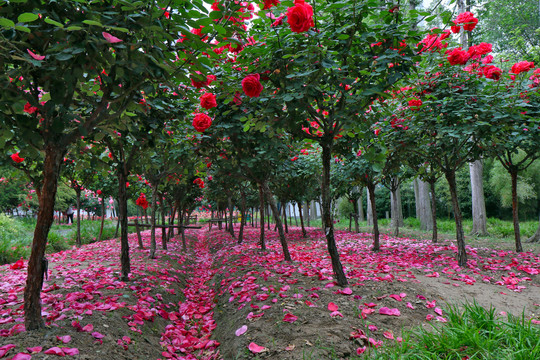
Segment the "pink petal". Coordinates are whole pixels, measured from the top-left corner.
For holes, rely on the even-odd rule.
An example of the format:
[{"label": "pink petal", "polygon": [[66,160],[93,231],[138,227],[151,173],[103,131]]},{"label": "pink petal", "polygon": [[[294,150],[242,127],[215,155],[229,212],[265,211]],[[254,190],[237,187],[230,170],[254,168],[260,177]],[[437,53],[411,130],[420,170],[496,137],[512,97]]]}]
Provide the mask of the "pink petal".
[{"label": "pink petal", "polygon": [[56,336],[57,340],[63,342],[63,343],[67,343],[71,341],[71,337],[70,335],[66,335],[64,336]]},{"label": "pink petal", "polygon": [[41,352],[43,349],[41,346],[38,346],[34,347],[27,347],[26,349],[30,354],[37,353]]},{"label": "pink petal", "polygon": [[35,59],[36,60],[40,61],[46,58],[42,55],[38,55],[32,52],[31,50],[27,49],[27,51],[31,57]]},{"label": "pink petal", "polygon": [[109,33],[105,32],[102,32],[103,37],[110,43],[115,43],[122,42],[123,40],[118,38],[114,36]]},{"label": "pink petal", "polygon": [[407,302],[407,307],[411,309],[415,309],[415,307],[409,302]]},{"label": "pink petal", "polygon": [[394,338],[394,337],[393,333],[389,331],[385,331],[383,334],[384,337],[388,339],[393,340]]},{"label": "pink petal", "polygon": [[98,332],[94,332],[91,334],[94,338],[99,339],[101,339],[105,337],[106,336]]},{"label": "pink petal", "polygon": [[52,355],[57,355],[62,357],[66,355],[65,354],[62,349],[61,349],[58,347],[52,347],[44,352],[45,354]]},{"label": "pink petal", "polygon": [[4,356],[10,350],[16,347],[16,345],[12,344],[6,344],[8,345],[1,346],[0,349],[0,358]]},{"label": "pink petal", "polygon": [[266,350],[266,348],[258,345],[256,343],[252,342],[251,342],[248,347],[249,350],[254,353],[259,353]]},{"label": "pink petal", "polygon": [[331,302],[328,305],[328,310],[332,312],[333,312],[338,310],[338,306],[335,303]]},{"label": "pink petal", "polygon": [[386,307],[383,307],[379,309],[379,314],[383,315],[394,316],[400,316],[400,312],[399,309],[395,308],[391,309]]},{"label": "pink petal", "polygon": [[243,325],[243,326],[236,330],[235,334],[236,336],[240,336],[244,334],[247,330],[248,329],[247,325]]},{"label": "pink petal", "polygon": [[374,303],[364,303],[364,305],[370,308],[375,307],[378,305]]},{"label": "pink petal", "polygon": [[365,346],[357,348],[356,353],[358,354],[356,355],[360,355],[362,354],[366,351],[367,347]]},{"label": "pink petal", "polygon": [[375,325],[368,325],[368,329],[373,332],[373,331],[377,331],[378,329],[379,328]]},{"label": "pink petal", "polygon": [[346,288],[345,288],[340,292],[343,294],[347,295],[351,295],[352,293],[352,289],[348,287]]},{"label": "pink petal", "polygon": [[434,309],[434,311],[435,313],[441,316],[442,316],[443,313],[442,309],[441,309],[437,307]]},{"label": "pink petal", "polygon": [[283,319],[283,321],[291,323],[295,322],[298,319],[297,316],[294,315],[290,313],[286,313]]},{"label": "pink petal", "polygon": [[339,316],[339,317],[343,318],[343,316],[340,312],[336,310],[337,311],[333,311],[330,315],[332,316],[330,317],[335,317]]},{"label": "pink petal", "polygon": [[64,348],[63,350],[66,355],[71,355],[71,356],[80,354],[78,348]]},{"label": "pink petal", "polygon": [[31,355],[26,353],[18,353],[10,360],[29,360],[31,359]]},{"label": "pink petal", "polygon": [[83,328],[82,326],[82,331],[87,332],[91,332],[93,330],[93,326],[92,324],[89,324],[85,325]]}]

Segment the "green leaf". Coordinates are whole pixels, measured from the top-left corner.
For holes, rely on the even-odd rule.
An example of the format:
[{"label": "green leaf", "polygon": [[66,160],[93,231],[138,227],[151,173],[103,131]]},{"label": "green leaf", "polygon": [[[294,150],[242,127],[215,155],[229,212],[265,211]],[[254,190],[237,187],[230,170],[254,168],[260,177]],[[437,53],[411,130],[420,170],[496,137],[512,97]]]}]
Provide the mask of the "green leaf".
[{"label": "green leaf", "polygon": [[18,22],[24,22],[22,23],[28,22],[32,22],[38,19],[38,15],[37,14],[26,12],[28,13],[22,13],[22,14],[18,16]]},{"label": "green leaf", "polygon": [[115,30],[126,33],[129,33],[129,29],[121,27],[112,27],[109,29]]},{"label": "green leaf", "polygon": [[93,25],[101,27],[103,27],[103,26],[99,21],[91,20],[85,20],[82,22],[88,25]]},{"label": "green leaf", "polygon": [[74,26],[70,26],[66,28],[66,30],[71,31],[75,31],[83,29],[82,27],[73,25]]},{"label": "green leaf", "polygon": [[340,40],[344,40],[349,38],[350,36],[347,34],[342,34],[338,36],[337,39]]},{"label": "green leaf", "polygon": [[16,27],[15,25],[15,29],[21,31],[29,33],[31,33],[31,30],[28,28],[24,26],[17,25]]},{"label": "green leaf", "polygon": [[64,28],[64,25],[56,21],[49,18],[46,18],[44,21],[49,24],[54,25],[61,28]]},{"label": "green leaf", "polygon": [[0,18],[0,26],[7,28],[13,28],[15,25],[16,24],[12,21],[8,19],[4,18]]}]

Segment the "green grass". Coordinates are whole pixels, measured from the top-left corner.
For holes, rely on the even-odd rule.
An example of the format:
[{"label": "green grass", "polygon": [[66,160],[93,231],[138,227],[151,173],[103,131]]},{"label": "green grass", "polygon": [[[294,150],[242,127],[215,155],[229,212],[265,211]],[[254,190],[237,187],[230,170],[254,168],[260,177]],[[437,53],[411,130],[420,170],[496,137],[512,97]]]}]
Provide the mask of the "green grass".
[{"label": "green grass", "polygon": [[461,308],[454,306],[446,310],[448,323],[437,323],[430,329],[421,328],[404,334],[403,341],[400,345],[372,352],[370,358],[385,360],[415,360],[434,359],[457,360],[467,359],[474,360],[523,360],[540,359],[540,327],[534,325],[523,317],[517,318],[510,315],[505,319],[497,316],[494,308],[485,309],[475,303],[467,303]]},{"label": "green grass", "polygon": [[0,214],[0,264],[13,263],[22,257],[27,258],[30,253],[30,246],[32,239],[31,227],[28,227],[25,222],[14,219],[3,214]]}]

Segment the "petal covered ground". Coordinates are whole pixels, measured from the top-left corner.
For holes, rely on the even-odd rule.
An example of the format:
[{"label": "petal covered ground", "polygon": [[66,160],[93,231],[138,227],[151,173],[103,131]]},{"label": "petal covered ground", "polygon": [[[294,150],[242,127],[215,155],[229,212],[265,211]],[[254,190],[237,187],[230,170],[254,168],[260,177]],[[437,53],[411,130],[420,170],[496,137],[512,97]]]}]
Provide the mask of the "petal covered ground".
[{"label": "petal covered ground", "polygon": [[[43,312],[48,328],[26,333],[23,322],[22,305],[26,266],[12,268],[8,265],[0,266],[0,359],[44,359],[58,356],[82,359],[214,359],[255,358],[290,359],[364,356],[370,349],[383,347],[401,340],[401,330],[411,326],[445,322],[444,304],[473,298],[484,306],[494,305],[500,312],[524,313],[535,323],[540,323],[540,259],[538,254],[468,248],[469,267],[460,269],[455,260],[456,246],[448,241],[437,244],[411,239],[382,237],[380,252],[372,253],[370,234],[335,233],[341,258],[350,281],[349,287],[341,288],[334,283],[322,231],[310,228],[308,240],[301,238],[301,230],[292,228],[288,236],[293,263],[282,262],[281,249],[275,233],[268,231],[268,252],[257,248],[258,228],[246,228],[244,244],[238,245],[225,231],[187,230],[189,252],[183,253],[178,239],[170,240],[167,251],[159,250],[156,259],[147,259],[149,249],[137,249],[136,236],[130,235],[132,270],[130,282],[119,281],[119,243],[115,239],[49,255],[50,269],[42,294]],[[144,232],[143,239],[148,247],[150,232]]]}]

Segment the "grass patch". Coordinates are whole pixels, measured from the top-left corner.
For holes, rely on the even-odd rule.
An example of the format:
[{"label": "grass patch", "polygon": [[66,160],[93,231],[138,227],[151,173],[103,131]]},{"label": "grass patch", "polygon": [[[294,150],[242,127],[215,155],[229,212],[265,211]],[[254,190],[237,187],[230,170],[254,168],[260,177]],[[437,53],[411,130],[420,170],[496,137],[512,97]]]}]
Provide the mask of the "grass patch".
[{"label": "grass patch", "polygon": [[486,309],[475,303],[466,303],[461,310],[456,306],[451,307],[446,311],[448,323],[437,323],[430,329],[420,329],[405,333],[402,343],[398,346],[379,350],[371,353],[371,358],[387,360],[408,359],[439,359],[452,360],[475,359],[490,360],[494,359],[515,360],[521,360],[540,359],[540,327],[534,325],[523,317],[519,318],[510,315],[505,319],[497,316],[494,308]]}]

